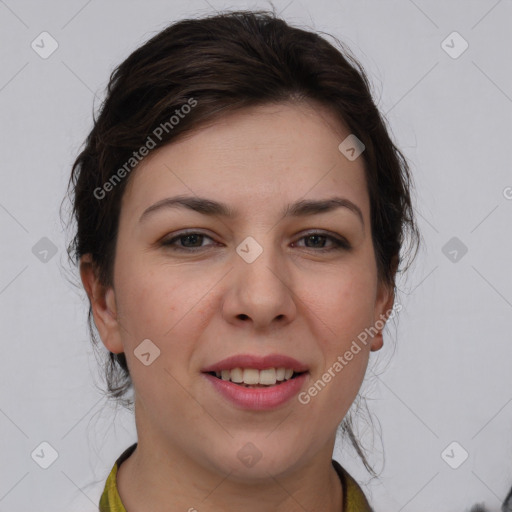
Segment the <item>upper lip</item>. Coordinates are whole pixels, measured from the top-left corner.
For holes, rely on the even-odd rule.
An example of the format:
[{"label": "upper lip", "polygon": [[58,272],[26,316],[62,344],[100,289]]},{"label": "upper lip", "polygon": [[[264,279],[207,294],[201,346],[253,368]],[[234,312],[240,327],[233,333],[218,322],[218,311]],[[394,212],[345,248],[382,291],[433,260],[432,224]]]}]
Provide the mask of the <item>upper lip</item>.
[{"label": "upper lip", "polygon": [[271,368],[279,368],[283,367],[288,369],[292,369],[298,373],[308,371],[308,367],[295,359],[285,355],[277,354],[272,354],[264,356],[245,354],[241,354],[228,357],[201,370],[205,373],[212,372],[219,372],[223,370],[230,370],[236,368],[248,368],[260,370]]}]

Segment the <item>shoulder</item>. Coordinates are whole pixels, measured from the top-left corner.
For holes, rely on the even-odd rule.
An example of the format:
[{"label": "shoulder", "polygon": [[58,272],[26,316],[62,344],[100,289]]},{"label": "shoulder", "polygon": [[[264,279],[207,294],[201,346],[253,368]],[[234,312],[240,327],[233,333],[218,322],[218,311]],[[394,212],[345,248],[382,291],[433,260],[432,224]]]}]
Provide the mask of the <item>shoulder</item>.
[{"label": "shoulder", "polygon": [[122,453],[116,461],[110,472],[106,481],[105,486],[100,499],[99,508],[99,512],[126,512],[125,508],[121,501],[117,487],[117,471],[122,462],[128,458],[132,454],[138,443],[134,443]]},{"label": "shoulder", "polygon": [[370,506],[368,501],[361,488],[351,476],[336,460],[332,459],[332,463],[338,474],[342,483],[344,493],[343,500],[343,512],[374,512]]}]

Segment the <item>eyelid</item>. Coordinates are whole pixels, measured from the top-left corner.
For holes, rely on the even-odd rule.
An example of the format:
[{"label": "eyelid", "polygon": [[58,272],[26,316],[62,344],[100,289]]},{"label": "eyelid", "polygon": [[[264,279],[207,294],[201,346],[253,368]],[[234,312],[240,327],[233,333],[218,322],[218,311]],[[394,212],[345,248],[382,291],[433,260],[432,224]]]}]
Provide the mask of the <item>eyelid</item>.
[{"label": "eyelid", "polygon": [[305,248],[310,249],[316,252],[328,252],[332,250],[339,249],[343,249],[347,250],[351,249],[351,245],[346,238],[336,233],[326,230],[316,229],[312,229],[305,232],[301,233],[299,238],[296,240],[301,240],[310,236],[318,235],[319,236],[324,237],[332,242],[336,246],[331,249],[323,249],[321,248],[316,250],[313,248]]},{"label": "eyelid", "polygon": [[[350,243],[342,236],[327,230],[317,229],[311,229],[305,232],[299,233],[299,236],[294,243],[310,236],[317,235],[331,241],[334,247],[330,248],[317,248],[319,249],[303,247],[314,252],[331,252],[337,250],[350,250],[352,247]],[[179,239],[188,235],[199,235],[215,242],[214,238],[200,230],[191,228],[186,230],[180,231],[172,235],[172,238],[162,238],[161,245],[169,247],[178,252],[186,252],[191,253],[203,251],[208,247],[214,246],[216,244],[209,244],[206,246],[186,248],[173,244]]]},{"label": "eyelid", "polygon": [[[188,229],[186,230],[180,231],[173,233],[171,237],[164,237],[160,243],[165,246],[173,246],[172,242],[177,240],[188,235],[199,235],[209,239],[214,240],[213,237],[207,234],[199,229]],[[195,250],[192,248],[179,248],[181,249],[191,251]],[[200,247],[195,249],[201,249]]]}]

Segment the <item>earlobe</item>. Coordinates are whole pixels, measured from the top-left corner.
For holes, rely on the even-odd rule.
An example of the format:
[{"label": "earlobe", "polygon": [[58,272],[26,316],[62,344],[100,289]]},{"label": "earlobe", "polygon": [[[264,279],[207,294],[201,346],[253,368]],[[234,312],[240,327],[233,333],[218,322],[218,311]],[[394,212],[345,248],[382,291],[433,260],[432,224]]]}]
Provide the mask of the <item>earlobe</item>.
[{"label": "earlobe", "polygon": [[82,282],[88,296],[95,324],[102,341],[105,346],[110,352],[117,353],[125,351],[120,336],[120,330],[117,318],[117,309],[115,297],[115,293],[113,287],[105,287],[99,280],[94,263],[90,254],[86,254],[80,258],[80,273]]},{"label": "earlobe", "polygon": [[370,346],[370,351],[375,352],[379,350],[383,347],[383,336],[382,331],[379,331],[374,337]]}]

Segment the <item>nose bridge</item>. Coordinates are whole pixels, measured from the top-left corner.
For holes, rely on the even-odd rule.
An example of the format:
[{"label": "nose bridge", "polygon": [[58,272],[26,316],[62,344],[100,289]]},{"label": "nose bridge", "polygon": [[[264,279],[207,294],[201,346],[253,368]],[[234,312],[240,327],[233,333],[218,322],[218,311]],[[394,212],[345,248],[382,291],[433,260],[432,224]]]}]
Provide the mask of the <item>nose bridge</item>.
[{"label": "nose bridge", "polygon": [[266,232],[262,231],[246,238],[236,247],[235,271],[233,275],[231,305],[229,313],[236,316],[243,315],[251,318],[254,322],[263,326],[277,317],[291,317],[293,310],[293,298],[289,286],[285,258],[274,238],[275,233],[271,230]]},{"label": "nose bridge", "polygon": [[280,249],[273,239],[273,229],[264,233],[262,232],[254,236],[248,236],[237,246],[236,250],[239,260],[236,265],[240,267],[240,277],[245,281],[247,286],[267,288],[269,287],[278,288],[283,286],[284,276],[280,276],[280,273],[284,273],[283,257],[280,253]]}]

